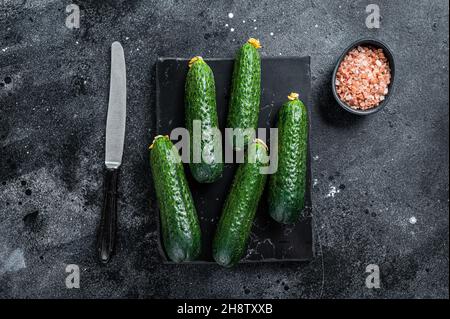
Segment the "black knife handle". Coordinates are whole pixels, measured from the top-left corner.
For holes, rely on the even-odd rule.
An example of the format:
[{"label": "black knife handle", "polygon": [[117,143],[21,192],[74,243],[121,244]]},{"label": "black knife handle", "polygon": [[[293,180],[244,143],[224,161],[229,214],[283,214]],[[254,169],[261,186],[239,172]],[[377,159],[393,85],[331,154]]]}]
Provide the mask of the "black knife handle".
[{"label": "black knife handle", "polygon": [[97,241],[97,251],[100,262],[105,263],[109,262],[114,251],[116,231],[117,209],[117,185],[119,169],[106,169],[104,184],[104,199],[101,218],[100,226],[98,230]]}]

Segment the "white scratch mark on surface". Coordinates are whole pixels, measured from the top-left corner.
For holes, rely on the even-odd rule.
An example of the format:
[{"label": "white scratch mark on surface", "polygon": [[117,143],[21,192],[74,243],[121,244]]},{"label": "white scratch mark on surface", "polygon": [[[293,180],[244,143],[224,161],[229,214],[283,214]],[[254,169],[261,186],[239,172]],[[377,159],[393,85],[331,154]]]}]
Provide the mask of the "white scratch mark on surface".
[{"label": "white scratch mark on surface", "polygon": [[326,198],[334,198],[336,194],[337,194],[341,191],[335,186],[331,185],[330,188],[329,192],[326,196]]}]

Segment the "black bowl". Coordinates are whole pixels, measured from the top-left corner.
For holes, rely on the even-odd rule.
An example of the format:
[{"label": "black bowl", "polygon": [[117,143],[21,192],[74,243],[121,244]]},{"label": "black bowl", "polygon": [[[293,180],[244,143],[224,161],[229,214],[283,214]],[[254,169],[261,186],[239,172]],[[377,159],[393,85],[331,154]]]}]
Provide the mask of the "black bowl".
[{"label": "black bowl", "polygon": [[[339,105],[345,110],[354,114],[361,115],[367,115],[372,114],[380,110],[387,105],[389,99],[393,92],[394,85],[395,72],[395,68],[394,57],[392,52],[388,46],[384,43],[378,40],[370,39],[362,39],[353,43],[344,50],[337,63],[334,69],[332,77],[332,87],[333,95]],[[346,55],[351,50],[358,46],[370,46],[375,48],[379,48],[383,49],[384,53],[388,60],[390,66],[391,72],[391,80],[388,86],[389,91],[384,100],[377,106],[373,108],[366,110],[361,110],[352,108],[340,99],[336,91],[336,76],[339,66]]]}]

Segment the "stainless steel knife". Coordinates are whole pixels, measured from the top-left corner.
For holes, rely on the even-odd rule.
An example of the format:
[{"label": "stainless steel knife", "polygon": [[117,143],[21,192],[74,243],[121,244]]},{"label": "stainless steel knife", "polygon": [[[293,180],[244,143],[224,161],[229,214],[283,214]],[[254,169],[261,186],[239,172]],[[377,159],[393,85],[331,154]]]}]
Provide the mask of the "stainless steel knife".
[{"label": "stainless steel knife", "polygon": [[102,263],[106,263],[110,260],[115,248],[115,243],[117,212],[117,186],[119,169],[121,165],[123,152],[125,132],[126,114],[126,70],[123,46],[118,42],[113,42],[111,48],[111,65],[110,84],[109,101],[106,128],[105,162],[104,199],[100,224],[97,237],[97,245],[98,257]]}]

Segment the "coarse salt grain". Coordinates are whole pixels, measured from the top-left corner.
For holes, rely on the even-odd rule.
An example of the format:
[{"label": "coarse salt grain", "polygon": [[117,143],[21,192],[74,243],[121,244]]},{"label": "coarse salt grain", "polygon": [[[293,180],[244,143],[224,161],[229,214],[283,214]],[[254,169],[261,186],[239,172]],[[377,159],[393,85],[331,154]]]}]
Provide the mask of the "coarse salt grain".
[{"label": "coarse salt grain", "polygon": [[385,98],[389,91],[388,86],[391,80],[391,72],[388,61],[382,49],[377,49],[369,47],[358,46],[347,54],[339,66],[336,76],[336,90],[340,99],[347,102],[350,107],[357,109],[369,109],[378,106]]}]

